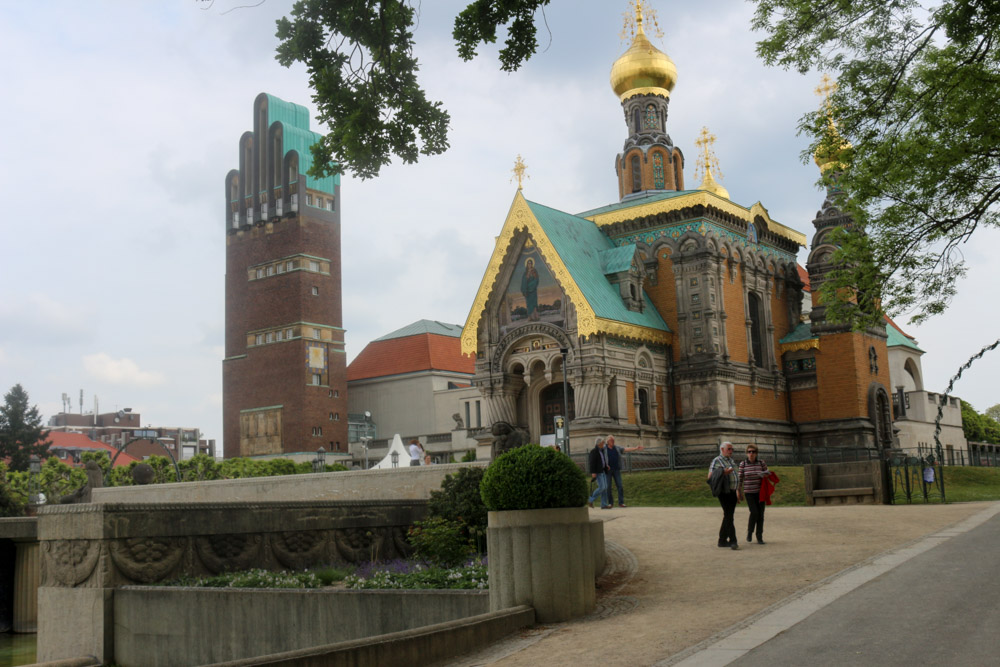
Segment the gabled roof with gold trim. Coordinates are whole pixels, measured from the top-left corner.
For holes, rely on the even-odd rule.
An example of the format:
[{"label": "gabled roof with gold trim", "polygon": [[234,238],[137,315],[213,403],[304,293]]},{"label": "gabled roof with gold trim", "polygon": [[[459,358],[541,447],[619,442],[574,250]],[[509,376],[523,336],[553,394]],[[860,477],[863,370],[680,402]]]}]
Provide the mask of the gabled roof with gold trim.
[{"label": "gabled roof with gold trim", "polygon": [[578,216],[593,221],[598,227],[674,211],[699,205],[713,207],[749,223],[754,221],[758,215],[762,218],[771,232],[803,247],[807,245],[807,237],[802,233],[792,229],[770,218],[767,210],[758,202],[748,209],[715,193],[705,190],[686,190],[661,193],[647,197],[627,200],[621,202],[579,213]]},{"label": "gabled roof with gold trim", "polygon": [[513,238],[518,232],[525,231],[531,236],[560,286],[576,309],[578,334],[582,336],[603,333],[655,343],[669,342],[672,333],[644,292],[645,309],[642,313],[629,310],[622,301],[618,287],[611,284],[604,275],[603,252],[616,246],[592,221],[526,200],[518,190],[499,237],[462,333],[462,353],[476,353],[479,325],[488,300],[498,287],[497,279]]}]

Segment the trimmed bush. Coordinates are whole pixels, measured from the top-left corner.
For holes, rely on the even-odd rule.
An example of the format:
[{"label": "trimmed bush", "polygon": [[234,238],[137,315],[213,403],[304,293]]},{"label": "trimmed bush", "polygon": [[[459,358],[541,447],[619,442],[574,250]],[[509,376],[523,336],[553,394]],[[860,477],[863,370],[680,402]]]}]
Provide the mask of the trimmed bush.
[{"label": "trimmed bush", "polygon": [[582,507],[588,498],[588,482],[584,473],[568,456],[551,448],[530,444],[506,452],[493,461],[485,472],[480,487],[482,498],[488,510],[494,511]]},{"label": "trimmed bush", "polygon": [[449,474],[443,481],[440,490],[431,491],[428,506],[429,516],[438,517],[463,524],[463,533],[467,540],[475,544],[478,551],[484,551],[485,545],[481,544],[487,525],[487,511],[480,493],[480,486],[485,470],[477,467],[460,468],[456,473]]},{"label": "trimmed bush", "polygon": [[408,536],[417,556],[426,561],[444,567],[450,567],[458,565],[467,558],[472,550],[467,539],[463,535],[462,524],[439,517],[433,517],[423,521],[415,522],[414,526],[409,530]]}]

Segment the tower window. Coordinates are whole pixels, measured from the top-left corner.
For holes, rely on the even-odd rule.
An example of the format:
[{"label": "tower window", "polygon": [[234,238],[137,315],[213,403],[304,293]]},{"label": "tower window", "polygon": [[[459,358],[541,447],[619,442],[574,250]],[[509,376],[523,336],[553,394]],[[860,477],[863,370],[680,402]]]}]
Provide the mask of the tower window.
[{"label": "tower window", "polygon": [[654,189],[665,189],[665,184],[663,158],[662,153],[654,153],[653,160]]},{"label": "tower window", "polygon": [[659,124],[658,121],[656,107],[652,104],[648,104],[645,110],[645,118],[644,125],[645,129],[657,129]]},{"label": "tower window", "polygon": [[750,322],[750,327],[751,349],[753,356],[753,362],[757,367],[764,368],[763,347],[764,336],[763,327],[763,321],[760,296],[753,292],[748,292],[748,306]]},{"label": "tower window", "polygon": [[289,328],[285,330],[285,335],[286,339],[290,339],[293,338],[293,329]]},{"label": "tower window", "polygon": [[285,265],[287,271],[292,271],[294,267],[294,263],[292,260],[288,260]]},{"label": "tower window", "polygon": [[274,268],[273,266],[270,266],[266,267],[266,275],[271,277],[274,273]]},{"label": "tower window", "polygon": [[320,270],[320,266],[319,262],[314,260],[310,260],[309,265],[309,270],[315,272],[319,272]]},{"label": "tower window", "polygon": [[642,190],[641,181],[640,161],[638,155],[634,155],[631,159],[632,182],[632,192],[638,192]]},{"label": "tower window", "polygon": [[311,384],[315,386],[321,385],[322,381],[322,377],[320,373],[311,373]]},{"label": "tower window", "polygon": [[633,120],[634,132],[638,133],[641,129],[641,124],[640,120],[641,116],[640,111],[637,107],[633,112]]},{"label": "tower window", "polygon": [[649,408],[648,391],[644,388],[640,388],[638,391],[639,405],[639,422],[642,424],[650,424],[649,415]]},{"label": "tower window", "polygon": [[319,295],[319,290],[318,286],[312,286],[311,291],[312,295],[317,296]]}]

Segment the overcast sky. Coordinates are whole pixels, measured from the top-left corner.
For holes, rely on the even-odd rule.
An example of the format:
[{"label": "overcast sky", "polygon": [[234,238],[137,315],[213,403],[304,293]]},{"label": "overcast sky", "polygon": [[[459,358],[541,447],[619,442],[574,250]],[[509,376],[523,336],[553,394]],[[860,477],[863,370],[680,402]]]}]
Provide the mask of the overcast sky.
[{"label": "overcast sky", "polygon": [[[0,200],[5,208],[0,253],[0,391],[21,382],[46,418],[61,410],[61,394],[70,394],[74,413],[84,390],[84,410],[131,408],[142,413],[143,424],[197,427],[221,445],[221,370],[224,324],[224,176],[238,164],[238,139],[252,125],[252,101],[262,91],[314,108],[304,67],[283,68],[274,61],[274,19],[287,13],[292,2],[268,0],[260,7],[239,10],[234,0],[124,3],[41,0],[0,4],[0,59],[7,96],[0,108]],[[344,321],[349,361],[371,340],[421,318],[463,324],[515,192],[510,171],[519,152],[528,166],[525,197],[570,213],[618,201],[613,162],[627,135],[621,108],[607,81],[612,63],[628,46],[618,39],[626,0],[554,0],[540,33],[541,51],[516,75],[500,73],[493,48],[466,64],[457,59],[450,35],[452,18],[468,0],[423,1],[417,36],[422,85],[452,113],[451,150],[415,165],[393,165],[371,182],[345,176],[342,187]],[[796,120],[819,102],[812,92],[820,78],[765,68],[754,56],[755,35],[748,28],[753,6],[733,0],[653,1],[664,36],[651,39],[675,61],[680,76],[671,100],[667,131],[687,156],[686,182],[693,187],[694,140],[703,125],[717,135],[716,151],[731,199],[747,207],[759,200],[775,219],[812,237],[811,222],[824,197],[815,185],[818,169],[798,158],[807,141],[796,135]],[[999,336],[996,296],[1000,266],[989,258],[1000,233],[979,231],[963,250],[971,268],[948,314],[919,327],[900,325],[921,344],[926,389],[940,392],[966,359]],[[954,390],[981,411],[1000,401],[994,382],[1000,370],[1000,350],[974,365]]]}]

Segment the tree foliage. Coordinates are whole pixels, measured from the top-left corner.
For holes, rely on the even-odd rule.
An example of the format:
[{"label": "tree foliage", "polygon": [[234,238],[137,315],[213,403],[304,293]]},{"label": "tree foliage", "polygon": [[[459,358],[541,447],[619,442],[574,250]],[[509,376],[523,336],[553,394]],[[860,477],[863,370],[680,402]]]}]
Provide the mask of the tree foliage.
[{"label": "tree foliage", "polygon": [[42,426],[42,417],[36,406],[29,406],[29,396],[20,384],[16,384],[4,397],[4,403],[0,408],[0,459],[9,458],[9,468],[13,471],[27,471],[32,454],[42,458],[46,456],[51,443],[47,438],[48,433]]},{"label": "tree foliage", "polygon": [[996,404],[986,409],[987,410],[983,413],[988,417],[999,423],[1000,423],[1000,404]]},{"label": "tree foliage", "polygon": [[1000,423],[986,415],[980,414],[968,403],[962,400],[961,409],[964,435],[968,441],[984,443],[1000,444]]},{"label": "tree foliage", "polygon": [[[1000,4],[995,0],[945,0],[928,11],[914,0],[839,0],[833,3],[804,0],[754,0],[757,6],[752,28],[767,33],[757,46],[764,63],[805,71],[835,72],[838,86],[829,103],[840,135],[852,144],[844,156],[847,167],[837,179],[850,198],[847,207],[866,234],[841,236],[843,247],[834,258],[841,263],[820,290],[830,319],[855,322],[860,326],[882,324],[878,307],[860,313],[848,300],[835,298],[859,288],[889,313],[913,312],[913,323],[944,311],[956,290],[956,282],[966,271],[960,247],[981,227],[996,227],[1000,221],[997,203],[1000,198]],[[803,116],[799,128],[812,137],[811,153],[830,138],[825,109]]]},{"label": "tree foliage", "polygon": [[[375,177],[396,156],[405,163],[415,163],[421,155],[437,155],[447,150],[450,117],[439,101],[431,101],[418,80],[419,63],[413,52],[413,34],[418,18],[419,4],[409,0],[297,0],[289,16],[277,21],[277,60],[286,67],[298,61],[306,65],[320,121],[328,126],[328,133],[313,146],[312,176],[322,176],[347,170],[364,179]],[[474,0],[455,18],[454,35],[460,56],[467,61],[475,56],[479,43],[495,43],[497,28],[510,23],[505,47],[499,52],[502,70],[514,71],[537,50],[535,12],[551,0]]]}]

